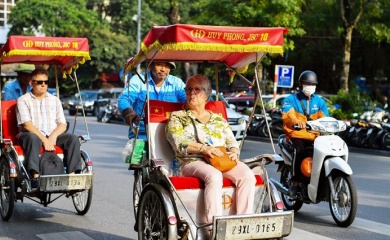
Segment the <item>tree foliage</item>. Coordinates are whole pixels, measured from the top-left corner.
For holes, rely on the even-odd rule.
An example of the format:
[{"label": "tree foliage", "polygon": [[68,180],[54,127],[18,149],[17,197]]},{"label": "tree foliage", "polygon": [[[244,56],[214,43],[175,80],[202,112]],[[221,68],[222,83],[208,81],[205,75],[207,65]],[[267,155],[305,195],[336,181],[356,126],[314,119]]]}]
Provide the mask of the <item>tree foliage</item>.
[{"label": "tree foliage", "polygon": [[83,0],[70,0],[66,1],[58,0],[24,0],[19,2],[12,10],[9,21],[12,26],[8,35],[20,34],[21,35],[29,35],[44,34],[48,36],[58,37],[63,36],[72,37],[83,36],[88,32],[101,27],[102,24],[96,12],[86,8],[86,2]]}]

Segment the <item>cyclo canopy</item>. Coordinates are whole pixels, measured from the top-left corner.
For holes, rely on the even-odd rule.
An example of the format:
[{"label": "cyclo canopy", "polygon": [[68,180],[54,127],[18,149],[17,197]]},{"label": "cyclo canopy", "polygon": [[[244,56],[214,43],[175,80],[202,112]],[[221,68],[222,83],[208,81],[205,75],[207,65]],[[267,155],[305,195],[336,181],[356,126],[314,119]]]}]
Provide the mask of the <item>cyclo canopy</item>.
[{"label": "cyclo canopy", "polygon": [[62,74],[70,74],[72,70],[77,69],[79,64],[83,64],[86,60],[90,60],[88,40],[87,38],[48,37],[22,36],[10,36],[8,40],[0,50],[0,60],[1,64],[16,63],[45,64],[61,66]]},{"label": "cyclo canopy", "polygon": [[287,28],[278,27],[272,28],[250,27],[214,26],[200,25],[177,24],[168,26],[156,26],[151,29],[141,44],[139,53],[134,58],[130,58],[124,67],[128,72],[141,63],[152,59],[157,60],[192,62],[215,62],[224,63],[232,68],[237,69],[245,68],[251,63],[258,61],[267,53],[272,53],[283,54],[283,48],[284,34],[288,32]]}]

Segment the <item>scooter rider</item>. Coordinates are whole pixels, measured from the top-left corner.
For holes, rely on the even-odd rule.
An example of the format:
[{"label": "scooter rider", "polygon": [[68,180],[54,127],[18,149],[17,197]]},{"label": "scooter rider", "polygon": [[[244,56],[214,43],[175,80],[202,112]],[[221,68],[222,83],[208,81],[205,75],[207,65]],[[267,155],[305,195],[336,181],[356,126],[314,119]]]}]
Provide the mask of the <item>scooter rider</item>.
[{"label": "scooter rider", "polygon": [[[303,71],[299,77],[298,83],[300,88],[299,92],[292,94],[284,99],[282,106],[282,111],[283,127],[286,134],[286,139],[291,141],[296,150],[296,154],[293,166],[292,187],[291,185],[288,192],[291,197],[296,196],[300,177],[301,177],[300,168],[301,163],[304,158],[308,157],[306,151],[306,147],[311,146],[317,135],[314,133],[306,131],[305,127],[308,120],[315,120],[329,115],[326,103],[322,98],[315,94],[316,86],[318,84],[317,75],[312,71],[306,70],[308,71]],[[294,129],[294,125],[300,129]]]}]

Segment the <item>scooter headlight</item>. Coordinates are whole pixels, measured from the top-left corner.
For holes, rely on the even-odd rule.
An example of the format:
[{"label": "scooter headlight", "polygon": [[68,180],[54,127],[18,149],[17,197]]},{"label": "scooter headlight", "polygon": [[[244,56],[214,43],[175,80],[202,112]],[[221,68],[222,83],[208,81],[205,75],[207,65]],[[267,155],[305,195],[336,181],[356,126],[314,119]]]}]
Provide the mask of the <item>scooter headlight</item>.
[{"label": "scooter headlight", "polygon": [[340,132],[339,131],[339,126],[338,121],[320,121],[322,125],[322,129],[327,132],[332,133]]},{"label": "scooter headlight", "polygon": [[321,125],[316,126],[317,129],[313,129],[319,131],[325,131],[331,133],[335,133],[340,132],[346,130],[346,123],[342,121],[320,121]]}]

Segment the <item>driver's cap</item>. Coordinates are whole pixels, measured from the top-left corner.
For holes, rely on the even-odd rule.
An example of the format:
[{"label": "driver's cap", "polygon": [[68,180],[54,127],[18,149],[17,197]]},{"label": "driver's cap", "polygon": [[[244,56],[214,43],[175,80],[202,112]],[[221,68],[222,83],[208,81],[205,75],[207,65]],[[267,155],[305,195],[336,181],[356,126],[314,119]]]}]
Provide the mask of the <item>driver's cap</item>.
[{"label": "driver's cap", "polygon": [[35,70],[35,65],[31,64],[26,64],[23,63],[19,64],[15,70],[15,72],[31,73],[31,72]]}]

